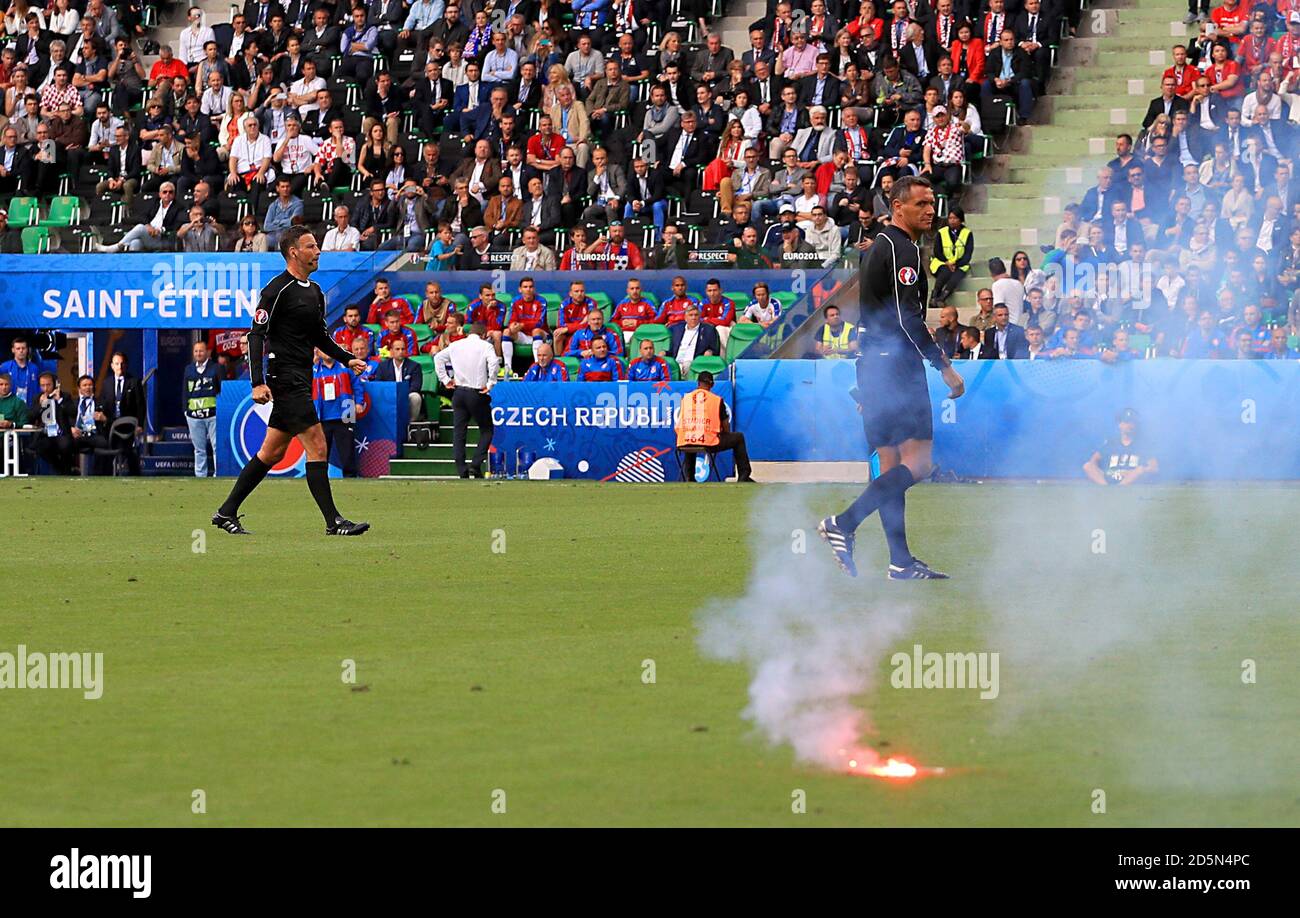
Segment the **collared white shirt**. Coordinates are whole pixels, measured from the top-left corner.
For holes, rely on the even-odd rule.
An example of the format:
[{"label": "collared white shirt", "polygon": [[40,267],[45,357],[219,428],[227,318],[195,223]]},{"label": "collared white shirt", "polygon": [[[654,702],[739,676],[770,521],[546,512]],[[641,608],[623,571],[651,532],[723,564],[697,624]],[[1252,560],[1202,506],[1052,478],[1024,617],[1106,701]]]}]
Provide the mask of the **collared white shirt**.
[{"label": "collared white shirt", "polygon": [[694,329],[688,327],[684,328],[682,339],[676,357],[679,361],[692,361],[695,357],[698,346],[700,326],[697,325]]},{"label": "collared white shirt", "polygon": [[456,386],[477,391],[494,386],[501,363],[492,345],[475,334],[470,334],[435,354],[435,370],[441,382],[453,381]]},{"label": "collared white shirt", "polygon": [[350,225],[341,232],[336,226],[326,232],[323,243],[321,247],[322,251],[345,251],[350,250],[355,251],[359,249],[360,241],[360,232],[354,227]]},{"label": "collared white shirt", "polygon": [[163,228],[165,217],[171,205],[164,204],[160,204],[150,224],[154,228],[160,230]]}]

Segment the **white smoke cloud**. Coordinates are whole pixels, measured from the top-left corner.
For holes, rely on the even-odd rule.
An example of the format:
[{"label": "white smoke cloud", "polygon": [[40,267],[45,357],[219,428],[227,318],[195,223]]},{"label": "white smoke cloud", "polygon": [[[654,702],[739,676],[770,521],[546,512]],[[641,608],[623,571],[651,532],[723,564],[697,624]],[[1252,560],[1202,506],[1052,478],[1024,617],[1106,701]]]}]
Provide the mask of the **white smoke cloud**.
[{"label": "white smoke cloud", "polygon": [[[914,611],[911,605],[888,596],[883,546],[860,545],[858,552],[860,577],[851,581],[837,569],[815,531],[817,517],[807,488],[765,489],[762,500],[755,502],[752,522],[754,573],[743,597],[713,602],[700,616],[700,645],[707,656],[747,665],[753,673],[745,715],[772,744],[790,744],[800,762],[842,768],[845,750],[859,749],[860,738],[872,728],[861,698],[872,688],[878,665],[887,658],[887,649],[907,632]],[[806,553],[793,552],[796,528],[804,531]]]}]

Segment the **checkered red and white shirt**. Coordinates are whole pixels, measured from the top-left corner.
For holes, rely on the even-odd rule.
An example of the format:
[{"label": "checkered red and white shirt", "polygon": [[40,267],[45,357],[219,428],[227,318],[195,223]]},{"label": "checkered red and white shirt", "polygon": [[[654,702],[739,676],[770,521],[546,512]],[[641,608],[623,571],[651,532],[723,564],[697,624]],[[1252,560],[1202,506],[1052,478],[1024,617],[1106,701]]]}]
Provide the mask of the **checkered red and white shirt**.
[{"label": "checkered red and white shirt", "polygon": [[51,82],[41,93],[41,106],[56,110],[62,105],[66,104],[75,108],[80,102],[80,93],[76,86],[69,84],[60,89]]},{"label": "checkered red and white shirt", "polygon": [[937,125],[932,126],[926,133],[924,143],[931,148],[931,158],[933,162],[948,165],[960,164],[964,159],[964,133],[955,121],[950,120],[946,127],[941,128]]}]

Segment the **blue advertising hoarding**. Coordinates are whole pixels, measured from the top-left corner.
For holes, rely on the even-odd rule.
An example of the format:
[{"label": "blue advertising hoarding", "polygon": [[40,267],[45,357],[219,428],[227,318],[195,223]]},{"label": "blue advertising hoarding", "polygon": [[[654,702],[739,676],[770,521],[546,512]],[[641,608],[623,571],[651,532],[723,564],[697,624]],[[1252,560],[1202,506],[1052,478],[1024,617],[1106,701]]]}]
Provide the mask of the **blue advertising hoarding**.
[{"label": "blue advertising hoarding", "polygon": [[[0,256],[0,311],[6,328],[56,328],[72,330],[177,328],[178,329],[248,327],[262,287],[285,268],[279,253],[241,254],[219,253],[178,253],[91,255]],[[374,274],[394,258],[394,252],[375,253],[325,253],[313,278],[331,299],[351,300],[370,284]]]},{"label": "blue advertising hoarding", "polygon": [[[395,456],[408,425],[409,411],[406,382],[366,382],[364,402],[357,407],[358,417],[355,434],[358,473],[363,477],[378,477],[389,473],[389,460]],[[224,381],[217,403],[217,475],[236,476],[260,447],[264,439],[272,405],[257,405],[251,398],[251,384],[248,380]],[[299,440],[294,438],[282,460],[273,467],[270,474],[279,477],[300,477],[305,475],[305,454]],[[336,455],[331,454],[331,476],[341,475]]]},{"label": "blue advertising hoarding", "polygon": [[[563,477],[605,481],[644,482],[680,480],[675,453],[675,418],[683,395],[697,388],[694,382],[654,383],[540,383],[508,382],[492,388],[492,410],[495,429],[493,447],[502,454],[508,474],[516,473],[516,458],[529,454],[536,460],[553,459],[563,468]],[[718,470],[723,478],[732,474],[733,462],[730,452],[717,454]],[[730,406],[732,399],[732,385],[720,378],[712,390]],[[697,461],[696,477],[704,481],[710,474],[707,461]]]},{"label": "blue advertising hoarding", "polygon": [[[1242,360],[1148,360],[1109,365],[1095,360],[995,361],[957,361],[967,387],[965,396],[952,401],[937,371],[928,370],[935,433],[934,462],[961,477],[1077,478],[1091,453],[1116,432],[1116,415],[1124,408],[1134,408],[1141,418],[1139,432],[1147,448],[1158,458],[1164,479],[1286,479],[1300,476],[1300,361]],[[853,360],[740,361],[736,362],[736,428],[745,432],[754,461],[862,461],[870,456],[851,391],[857,383]]]}]

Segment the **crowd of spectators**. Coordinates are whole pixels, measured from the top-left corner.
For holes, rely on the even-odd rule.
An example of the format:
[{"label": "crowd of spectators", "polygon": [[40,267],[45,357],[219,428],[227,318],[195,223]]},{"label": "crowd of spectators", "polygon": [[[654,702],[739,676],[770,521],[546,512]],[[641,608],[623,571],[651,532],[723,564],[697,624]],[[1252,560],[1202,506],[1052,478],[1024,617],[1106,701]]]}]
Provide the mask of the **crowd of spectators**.
[{"label": "crowd of spectators", "polygon": [[[290,224],[317,227],[328,251],[389,249],[420,253],[433,271],[507,267],[526,270],[640,267],[649,249],[682,268],[696,249],[712,250],[700,264],[755,266],[832,263],[882,219],[882,184],[901,174],[927,174],[951,198],[970,180],[965,164],[983,148],[984,123],[1027,119],[1050,74],[1052,46],[1075,11],[1036,0],[894,0],[779,0],[749,29],[749,47],[726,47],[716,26],[728,11],[720,0],[373,0],[368,4],[247,1],[227,22],[213,23],[195,6],[174,46],[153,48],[138,1],[54,0],[45,9],[16,0],[5,22],[11,41],[0,58],[7,122],[0,140],[0,196],[81,195],[84,250],[266,251]],[[20,226],[0,232],[5,250],[21,250]],[[159,53],[146,71],[142,52]]]},{"label": "crowd of spectators", "polygon": [[1239,0],[1226,0],[1207,15],[1193,10],[1188,22],[1199,22],[1197,41],[1173,46],[1170,66],[1151,73],[1161,93],[1148,104],[1140,135],[1120,134],[1114,140],[1114,157],[1095,173],[1095,184],[1068,206],[1036,269],[1028,252],[1015,252],[1009,265],[996,258],[988,261],[992,285],[978,291],[979,312],[964,326],[953,309],[944,309],[935,337],[952,357],[1095,358],[1113,362],[1150,357],[1254,359],[1296,359],[1300,324],[1300,184],[1294,175],[1300,146],[1300,8],[1293,4],[1244,6]]}]

